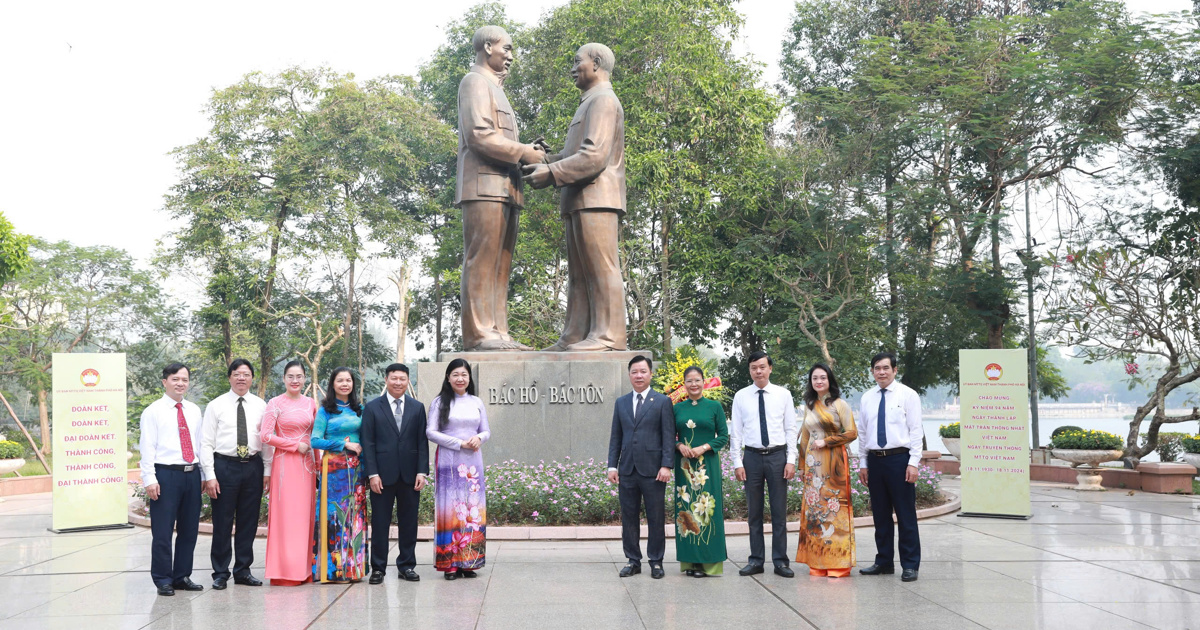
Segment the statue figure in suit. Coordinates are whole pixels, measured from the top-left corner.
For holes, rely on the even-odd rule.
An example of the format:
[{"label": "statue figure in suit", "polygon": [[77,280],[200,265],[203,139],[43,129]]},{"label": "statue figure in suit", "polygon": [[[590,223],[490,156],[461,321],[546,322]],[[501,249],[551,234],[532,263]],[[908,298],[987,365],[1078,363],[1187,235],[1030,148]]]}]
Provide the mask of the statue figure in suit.
[{"label": "statue figure in suit", "polygon": [[516,117],[501,85],[514,59],[512,39],[500,26],[483,26],[473,36],[476,62],[460,82],[458,94],[458,123],[459,139],[455,204],[463,210],[464,254],[461,290],[463,351],[529,350],[529,348],[513,340],[508,331],[507,297],[513,256],[523,201],[520,165],[544,162],[545,146],[537,143],[523,144],[519,141]]},{"label": "statue figure in suit", "polygon": [[577,49],[571,74],[582,93],[581,102],[570,125],[561,154],[547,155],[545,164],[535,162],[523,167],[524,180],[536,189],[552,185],[560,190],[560,212],[563,218],[568,258],[568,299],[565,325],[559,341],[547,349],[551,351],[605,351],[626,349],[626,324],[623,281],[618,258],[619,221],[626,211],[623,109],[609,82],[616,61],[612,51],[604,44],[588,43]]}]

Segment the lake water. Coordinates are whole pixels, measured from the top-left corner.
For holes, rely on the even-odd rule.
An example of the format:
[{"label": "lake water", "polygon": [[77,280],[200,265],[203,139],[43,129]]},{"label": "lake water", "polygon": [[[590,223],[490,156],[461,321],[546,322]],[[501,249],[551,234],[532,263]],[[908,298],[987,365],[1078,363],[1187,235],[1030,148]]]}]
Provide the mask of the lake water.
[{"label": "lake water", "polygon": [[[1129,430],[1129,420],[1119,417],[1087,418],[1039,418],[1040,445],[1044,447],[1050,440],[1050,434],[1055,428],[1065,425],[1077,426],[1086,430],[1100,430],[1118,435],[1123,441]],[[929,419],[923,421],[925,435],[929,449],[947,453],[937,429],[942,425],[952,423],[954,419]],[[1165,431],[1195,433],[1197,429],[1196,422],[1187,422],[1168,427],[1164,425]],[[1148,462],[1158,462],[1159,458],[1157,453],[1152,453],[1141,460]],[[1143,424],[1143,434],[1149,423],[1147,419]]]}]

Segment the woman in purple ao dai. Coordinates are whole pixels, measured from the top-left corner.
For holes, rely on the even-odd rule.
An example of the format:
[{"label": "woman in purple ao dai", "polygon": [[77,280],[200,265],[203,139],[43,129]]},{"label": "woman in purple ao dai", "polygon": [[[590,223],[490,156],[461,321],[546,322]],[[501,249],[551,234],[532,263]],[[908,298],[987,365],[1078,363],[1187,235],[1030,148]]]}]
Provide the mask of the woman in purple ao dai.
[{"label": "woman in purple ao dai", "polygon": [[486,510],[484,468],[480,448],[491,437],[483,403],[476,395],[469,364],[464,359],[455,359],[448,366],[439,396],[431,402],[427,419],[427,438],[437,444],[435,488],[435,567],[448,581],[460,577],[473,578],[485,562]]}]

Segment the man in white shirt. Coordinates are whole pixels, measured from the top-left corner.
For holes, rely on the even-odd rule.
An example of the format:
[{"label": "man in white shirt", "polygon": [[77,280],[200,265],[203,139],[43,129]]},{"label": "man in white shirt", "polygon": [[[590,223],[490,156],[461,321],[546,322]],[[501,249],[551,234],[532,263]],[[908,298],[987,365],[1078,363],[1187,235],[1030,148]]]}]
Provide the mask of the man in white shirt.
[{"label": "man in white shirt", "polygon": [[[253,544],[258,524],[263,491],[268,486],[273,449],[262,445],[259,436],[259,428],[266,404],[262,399],[249,392],[254,378],[253,366],[245,359],[239,358],[230,363],[227,373],[231,390],[213,400],[206,406],[202,431],[201,458],[205,480],[205,490],[211,499],[213,528],[213,535],[210,556],[213,568],[213,589],[225,589],[231,573],[229,568],[231,555],[234,561],[232,576],[236,584],[260,587],[263,583],[249,572],[253,560]],[[235,521],[237,531],[232,550],[230,543]]]},{"label": "man in white shirt", "polygon": [[794,477],[798,455],[797,439],[798,427],[796,408],[792,395],[787,389],[769,382],[773,361],[765,352],[755,351],[747,358],[753,384],[736,392],[732,406],[731,453],[736,478],[744,483],[747,500],[749,533],[751,550],[748,562],[738,573],[743,576],[763,573],[765,560],[764,537],[764,484],[770,501],[773,534],[772,539],[772,557],[775,574],[788,578],[794,577],[787,553],[786,498],[788,481]]},{"label": "man in white shirt", "polygon": [[868,486],[874,523],[877,554],[873,566],[859,570],[863,575],[894,574],[893,510],[899,530],[899,550],[903,582],[917,581],[920,561],[920,545],[915,503],[915,489],[922,452],[921,402],[918,393],[896,380],[897,368],[896,354],[881,351],[871,360],[872,374],[878,385],[862,395],[858,422],[860,481]]},{"label": "man in white shirt", "polygon": [[[197,455],[200,449],[201,413],[197,405],[184,399],[189,387],[190,371],[183,363],[172,363],[162,370],[162,379],[165,395],[148,406],[141,414],[140,425],[141,480],[146,492],[151,520],[152,544],[151,576],[161,596],[174,596],[175,590],[200,591],[204,588],[190,580],[200,515],[202,474]],[[171,547],[172,534],[176,532],[174,556]]]}]

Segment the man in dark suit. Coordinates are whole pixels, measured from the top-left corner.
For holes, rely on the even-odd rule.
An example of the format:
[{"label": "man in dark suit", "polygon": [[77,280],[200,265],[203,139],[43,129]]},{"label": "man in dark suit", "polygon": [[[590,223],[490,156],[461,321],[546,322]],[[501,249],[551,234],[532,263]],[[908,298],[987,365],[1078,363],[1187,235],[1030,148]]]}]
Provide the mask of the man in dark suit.
[{"label": "man in dark suit", "polygon": [[641,573],[640,512],[644,503],[649,532],[647,550],[652,577],[660,580],[664,575],[662,564],[665,550],[665,489],[673,474],[675,434],[675,420],[670,397],[650,389],[652,366],[650,358],[638,354],[628,364],[630,382],[634,391],[618,398],[614,409],[610,441],[608,479],[619,486],[623,549],[629,562],[618,572],[622,578]]},{"label": "man in dark suit", "polygon": [[385,368],[386,393],[364,406],[361,434],[362,458],[370,482],[372,514],[371,565],[370,585],[383,582],[387,566],[388,536],[394,507],[398,531],[398,553],[396,564],[401,578],[407,581],[418,581],[415,553],[419,497],[429,471],[428,442],[426,438],[426,411],[421,402],[406,394],[409,384],[409,370],[404,364],[394,363]]}]

